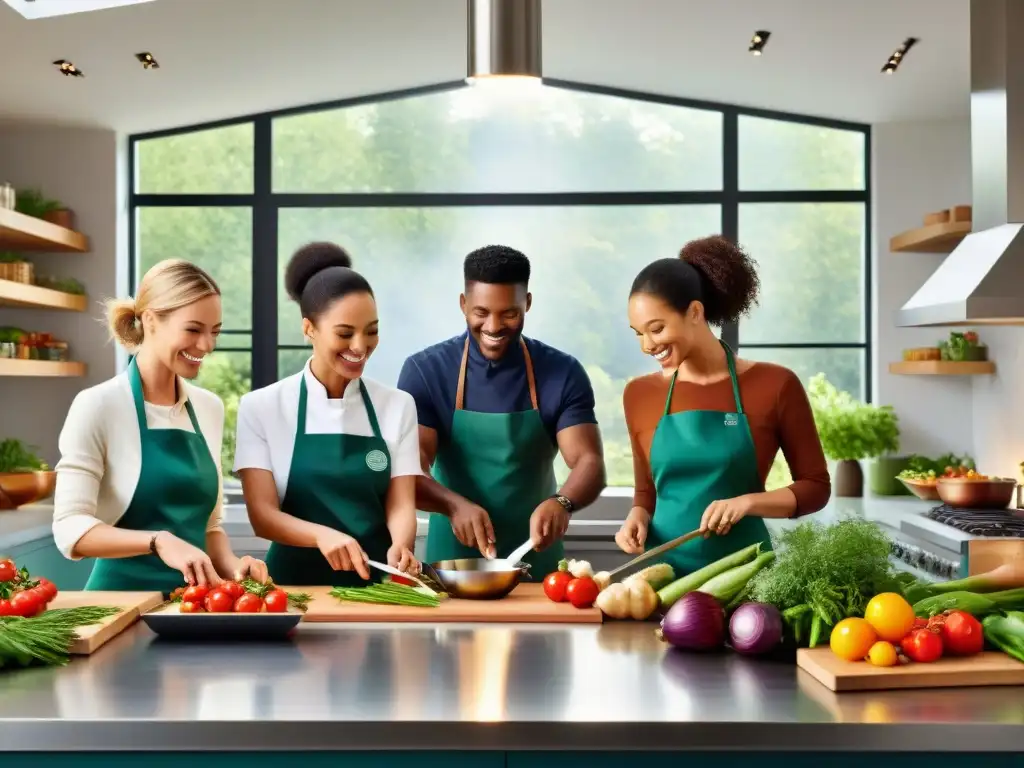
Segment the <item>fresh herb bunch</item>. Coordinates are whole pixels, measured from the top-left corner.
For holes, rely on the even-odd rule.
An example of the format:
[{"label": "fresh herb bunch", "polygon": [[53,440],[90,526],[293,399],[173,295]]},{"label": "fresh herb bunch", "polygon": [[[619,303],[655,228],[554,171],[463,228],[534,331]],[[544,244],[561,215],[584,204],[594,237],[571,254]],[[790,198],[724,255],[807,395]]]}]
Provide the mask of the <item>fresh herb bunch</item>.
[{"label": "fresh herb bunch", "polygon": [[869,600],[881,592],[902,592],[903,580],[890,562],[891,541],[875,523],[859,518],[849,518],[827,526],[809,522],[781,532],[776,543],[777,555],[773,566],[755,575],[751,585],[751,599],[773,605],[781,611],[791,635],[798,645],[816,646],[835,624],[847,617],[862,616]]},{"label": "fresh herb bunch", "polygon": [[0,473],[28,472],[48,469],[47,465],[34,453],[32,449],[21,441],[13,438],[8,438],[0,442]]},{"label": "fresh herb bunch", "polygon": [[121,610],[115,607],[86,606],[73,608],[49,610],[39,616],[31,618],[11,617],[0,617],[0,667],[27,666],[34,664],[65,665],[69,659],[71,646],[76,638],[75,628],[97,623]]},{"label": "fresh herb bunch", "polygon": [[[26,567],[22,566],[17,572],[13,579],[6,581],[0,581],[0,599],[9,599],[18,591],[35,587],[39,584],[38,580],[32,578],[30,573]],[[7,559],[0,556],[0,560]]]},{"label": "fresh herb bunch", "polygon": [[824,453],[832,460],[859,460],[896,452],[899,447],[900,433],[897,416],[891,406],[877,406],[860,402],[847,392],[840,391],[828,381],[824,374],[819,373],[809,381],[808,396]]}]

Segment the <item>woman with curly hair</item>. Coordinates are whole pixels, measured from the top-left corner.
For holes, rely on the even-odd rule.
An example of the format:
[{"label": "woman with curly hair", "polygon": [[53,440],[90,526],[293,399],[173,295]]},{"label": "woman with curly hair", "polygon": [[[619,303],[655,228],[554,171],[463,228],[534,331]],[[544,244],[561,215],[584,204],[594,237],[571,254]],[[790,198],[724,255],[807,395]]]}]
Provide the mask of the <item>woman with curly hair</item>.
[{"label": "woman with curly hair", "polygon": [[[698,528],[705,535],[667,552],[664,560],[683,572],[691,572],[747,545],[760,542],[766,550],[772,546],[764,518],[790,518],[822,510],[830,497],[830,479],[807,396],[796,374],[780,365],[739,359],[710,329],[734,322],[757,302],[759,283],[756,266],[742,249],[720,236],[688,242],[677,259],[661,259],[646,266],[633,281],[628,306],[629,321],[645,353],[656,359],[662,371],[632,380],[623,391],[624,411],[633,451],[635,486],[633,506],[615,539],[622,551],[635,555]],[[790,486],[766,492],[763,484],[781,447],[794,479]]]}]

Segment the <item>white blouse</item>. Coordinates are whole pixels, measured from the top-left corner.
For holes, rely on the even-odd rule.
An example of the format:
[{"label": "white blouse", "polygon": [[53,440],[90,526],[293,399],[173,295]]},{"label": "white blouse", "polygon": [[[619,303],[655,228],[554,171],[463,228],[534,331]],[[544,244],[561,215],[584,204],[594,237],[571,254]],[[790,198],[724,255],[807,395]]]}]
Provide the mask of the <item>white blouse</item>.
[{"label": "white blouse", "polygon": [[[133,497],[141,472],[141,447],[139,427],[128,372],[80,392],[71,405],[59,438],[60,459],[55,467],[56,481],[52,530],[57,548],[69,559],[80,559],[71,553],[79,538],[100,523],[115,525],[125,513]],[[224,404],[216,394],[179,379],[179,400],[175,405],[163,406],[145,403],[146,422],[150,429],[179,429],[194,432],[185,405],[186,399],[191,400],[199,425],[221,478],[221,450],[224,422]],[[223,479],[221,489],[209,520],[207,531],[222,530]]]},{"label": "white blouse", "polygon": [[[302,371],[266,387],[243,395],[238,406],[234,470],[255,468],[269,470],[274,476],[279,500],[285,497],[295,441],[301,376],[306,378],[307,396],[306,434],[346,434],[372,436],[373,432],[359,387],[348,385],[340,399],[329,399],[325,387],[311,374],[308,361]],[[365,386],[375,411],[381,434],[390,452],[391,477],[421,474],[417,414],[414,399],[408,393],[363,377],[359,381]]]}]

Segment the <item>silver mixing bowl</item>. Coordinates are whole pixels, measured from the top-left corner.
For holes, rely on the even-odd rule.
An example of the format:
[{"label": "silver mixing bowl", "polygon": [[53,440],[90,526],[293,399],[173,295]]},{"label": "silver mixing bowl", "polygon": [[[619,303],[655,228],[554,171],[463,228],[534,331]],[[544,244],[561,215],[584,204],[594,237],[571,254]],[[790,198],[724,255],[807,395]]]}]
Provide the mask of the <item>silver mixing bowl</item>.
[{"label": "silver mixing bowl", "polygon": [[505,560],[489,560],[484,557],[440,561],[429,564],[437,579],[451,597],[467,599],[499,599],[508,595],[529,572],[529,564],[522,562],[511,568]]}]

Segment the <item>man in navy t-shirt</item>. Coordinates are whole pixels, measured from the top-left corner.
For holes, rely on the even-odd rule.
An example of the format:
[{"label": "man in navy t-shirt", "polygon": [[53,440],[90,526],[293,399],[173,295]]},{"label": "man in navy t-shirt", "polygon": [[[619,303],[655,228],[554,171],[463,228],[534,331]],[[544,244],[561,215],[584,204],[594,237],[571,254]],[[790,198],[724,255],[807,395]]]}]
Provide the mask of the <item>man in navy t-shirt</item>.
[{"label": "man in navy t-shirt", "polygon": [[[534,578],[543,578],[563,555],[562,541],[571,513],[592,503],[605,487],[605,470],[592,386],[582,365],[572,356],[521,334],[532,298],[528,290],[530,265],[526,255],[505,246],[487,246],[467,255],[464,266],[465,289],[459,300],[469,330],[414,354],[404,362],[397,386],[413,395],[418,411],[421,458],[426,475],[417,479],[417,508],[432,512],[428,537],[426,562],[473,557],[504,557],[531,538],[535,550],[525,557]],[[571,472],[565,483],[558,489],[552,466],[559,451]]]}]

